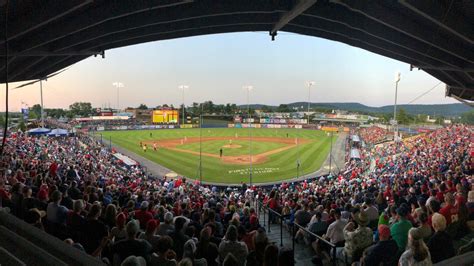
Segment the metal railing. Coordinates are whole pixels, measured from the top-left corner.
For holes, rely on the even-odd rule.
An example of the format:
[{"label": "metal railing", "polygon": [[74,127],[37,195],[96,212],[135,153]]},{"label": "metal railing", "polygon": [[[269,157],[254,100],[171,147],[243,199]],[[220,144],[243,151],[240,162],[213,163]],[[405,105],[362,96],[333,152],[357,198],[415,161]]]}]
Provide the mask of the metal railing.
[{"label": "metal railing", "polygon": [[[268,228],[268,232],[271,232],[271,224],[272,220],[270,214],[280,220],[280,246],[283,246],[283,224],[286,218],[290,217],[290,215],[283,215],[276,211],[264,205],[261,201],[258,200],[255,202],[257,215],[260,217],[260,213],[263,211],[263,227]],[[336,245],[327,240],[320,236],[310,231],[303,226],[302,226],[294,222],[289,224],[291,231],[292,244],[293,258],[295,251],[295,237],[298,230],[302,230],[304,232],[317,239],[321,242],[329,246],[333,265],[337,265]],[[266,219],[266,210],[268,213],[268,219]]]},{"label": "metal railing", "polygon": [[270,219],[270,213],[280,220],[280,246],[283,246],[283,226],[285,219],[289,217],[291,215],[282,215],[274,210],[271,209],[271,208],[264,206],[264,210],[265,209],[269,212],[268,223],[268,232],[271,232],[271,225],[272,219]]},{"label": "metal railing", "polygon": [[329,246],[332,254],[332,259],[333,265],[337,265],[336,249],[336,245],[332,243],[320,236],[308,230],[304,227],[300,225],[297,223],[293,223],[292,230],[292,243],[293,251],[294,253],[295,243],[295,236],[297,231],[296,227],[297,228],[312,236],[316,238],[320,241]]}]

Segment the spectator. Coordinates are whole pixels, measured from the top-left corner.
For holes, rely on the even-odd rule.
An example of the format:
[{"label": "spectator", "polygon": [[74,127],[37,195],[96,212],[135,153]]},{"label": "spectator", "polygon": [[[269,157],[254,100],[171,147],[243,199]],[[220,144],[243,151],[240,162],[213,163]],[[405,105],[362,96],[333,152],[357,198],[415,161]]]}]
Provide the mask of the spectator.
[{"label": "spectator", "polygon": [[263,266],[278,266],[278,253],[279,251],[277,246],[273,244],[272,245],[268,245],[265,250],[265,252]]},{"label": "spectator", "polygon": [[432,230],[430,225],[428,223],[428,217],[426,213],[424,212],[419,213],[419,214],[417,219],[419,224],[418,228],[422,237],[425,242],[426,243],[427,243],[432,234]]},{"label": "spectator", "polygon": [[445,232],[446,226],[446,220],[444,215],[439,214],[435,213],[432,218],[433,227],[435,232],[428,242],[427,246],[430,252],[432,261],[433,263],[437,263],[444,260],[454,256],[455,255],[455,251],[453,246],[453,242],[450,236]]},{"label": "spectator", "polygon": [[80,241],[82,232],[82,230],[85,226],[86,222],[86,220],[83,215],[84,208],[84,204],[82,200],[75,200],[73,203],[73,210],[68,213],[67,216],[67,224],[70,234],[71,238],[76,242]]},{"label": "spectator", "polygon": [[62,198],[62,193],[56,190],[52,193],[52,197],[51,198],[52,202],[48,204],[47,211],[47,218],[48,222],[52,224],[52,226],[65,225],[67,216],[68,210],[67,208],[59,204],[61,202]]},{"label": "spectator", "polygon": [[166,212],[164,216],[164,224],[160,224],[159,230],[158,230],[157,234],[161,236],[165,235],[169,235],[173,230],[174,232],[173,218],[173,214],[170,212]]},{"label": "spectator", "polygon": [[29,210],[33,208],[37,208],[37,201],[36,199],[32,197],[32,191],[31,187],[25,186],[23,189],[23,199],[21,205],[21,211],[22,215],[26,214]]},{"label": "spectator", "polygon": [[366,206],[364,210],[367,214],[369,220],[369,224],[374,223],[374,222],[378,221],[379,216],[379,212],[376,206],[373,205],[373,201],[371,198],[367,197],[364,202]]},{"label": "spectator", "polygon": [[121,212],[117,215],[116,220],[116,226],[111,229],[110,234],[111,239],[116,242],[122,240],[126,239],[127,235],[125,227],[126,217],[124,213],[122,212]]},{"label": "spectator", "polygon": [[184,245],[189,238],[184,232],[184,228],[186,223],[186,219],[185,218],[180,216],[175,219],[175,229],[170,235],[173,240],[173,249],[176,253],[178,261],[182,258]]},{"label": "spectator", "polygon": [[139,226],[137,220],[131,220],[126,224],[127,239],[116,242],[111,246],[111,251],[114,257],[114,264],[118,264],[115,262],[122,262],[126,258],[133,255],[143,257],[146,261],[150,261],[150,257],[152,249],[151,245],[145,240],[136,238],[139,231]]},{"label": "spectator", "polygon": [[358,261],[362,254],[363,250],[372,244],[372,240],[373,238],[371,229],[367,227],[369,221],[367,215],[364,211],[362,211],[355,215],[355,220],[358,226],[356,230],[354,222],[349,222],[344,228],[343,233],[344,231],[345,244],[343,249],[339,249],[339,255],[338,257],[347,263],[350,263],[354,261]]},{"label": "spectator", "polygon": [[139,221],[141,230],[142,229],[145,229],[146,226],[148,221],[152,219],[153,219],[153,215],[149,210],[148,212],[149,202],[147,201],[143,201],[140,206],[140,209],[136,211],[135,212],[134,217]]},{"label": "spectator", "polygon": [[110,204],[106,206],[105,213],[103,221],[106,225],[110,229],[116,226],[116,222],[117,210],[115,205],[114,204]]},{"label": "spectator", "polygon": [[241,265],[234,255],[232,253],[228,253],[224,259],[222,266],[237,266]]},{"label": "spectator", "polygon": [[255,250],[255,246],[254,239],[256,232],[255,230],[248,233],[242,225],[238,227],[238,239],[246,244],[249,252]]},{"label": "spectator", "polygon": [[92,254],[100,245],[101,242],[104,237],[108,236],[108,231],[106,225],[102,221],[98,220],[101,215],[101,207],[98,203],[94,203],[91,207],[87,217],[87,220],[84,226],[81,230],[82,234],[81,243],[88,254]]},{"label": "spectator", "polygon": [[161,236],[158,242],[157,247],[157,254],[153,254],[151,260],[151,265],[154,266],[176,266],[177,264],[176,260],[175,259],[176,255],[172,249],[173,244],[173,240],[169,236],[165,235],[166,236]]},{"label": "spectator", "polygon": [[128,257],[119,265],[122,266],[145,266],[147,265],[146,261],[143,257],[137,256],[132,256],[134,255]]},{"label": "spectator", "polygon": [[449,193],[446,193],[444,197],[445,201],[445,206],[439,210],[440,215],[441,214],[445,217],[446,221],[446,226],[448,226],[452,223],[457,221],[458,219],[458,208],[455,204],[455,199],[452,193],[448,192]]},{"label": "spectator", "polygon": [[196,257],[197,259],[204,258],[206,259],[208,266],[216,266],[218,265],[216,259],[218,258],[219,252],[218,248],[215,244],[210,241],[210,233],[211,229],[207,227],[203,229],[202,228],[200,235],[200,240],[197,245]]},{"label": "spectator", "polygon": [[407,249],[401,256],[399,260],[399,266],[431,266],[432,264],[431,260],[430,253],[422,238],[422,236],[417,228],[410,228],[408,235],[408,240]]},{"label": "spectator", "polygon": [[230,252],[234,257],[239,258],[239,265],[244,266],[246,263],[246,258],[248,254],[248,250],[246,244],[237,240],[238,234],[237,228],[233,225],[230,225],[227,230],[225,237],[219,246],[219,257],[222,262]]},{"label": "spectator", "polygon": [[382,224],[378,226],[379,242],[373,245],[366,249],[365,254],[362,259],[363,265],[376,265],[393,266],[397,265],[398,259],[397,252],[398,254],[398,247],[396,242],[390,238],[391,236],[390,228],[386,225]]},{"label": "spectator", "polygon": [[338,246],[340,246],[342,242],[343,244],[344,238],[344,233],[343,231],[348,221],[341,218],[342,214],[340,209],[336,207],[335,214],[335,218],[336,220],[328,226],[327,232],[325,236],[330,242]]},{"label": "spectator", "polygon": [[393,224],[391,228],[391,232],[392,238],[396,241],[399,248],[400,253],[404,251],[408,240],[408,232],[412,227],[412,226],[411,222],[407,220],[407,216],[409,211],[407,205],[403,203],[398,207],[396,211],[397,213],[397,222]]},{"label": "spectator", "polygon": [[44,231],[44,228],[42,222],[42,218],[46,216],[46,212],[45,211],[41,211],[36,208],[32,208],[25,213],[24,218],[25,222],[43,231]]},{"label": "spectator", "polygon": [[320,236],[321,236],[326,232],[327,226],[326,222],[322,221],[322,214],[319,212],[318,212],[314,215],[315,217],[314,222],[310,223],[308,226],[308,231],[309,231]]},{"label": "spectator", "polygon": [[256,233],[255,236],[254,240],[255,244],[255,250],[249,253],[248,258],[247,265],[262,265],[264,260],[265,250],[265,248],[269,245],[269,241],[265,231],[263,228],[259,228]]},{"label": "spectator", "polygon": [[141,233],[138,238],[141,239],[148,241],[151,244],[153,251],[156,251],[157,246],[159,238],[159,237],[156,233],[157,229],[159,226],[159,220],[152,219],[147,222],[147,223],[145,232]]},{"label": "spectator", "polygon": [[208,265],[206,259],[202,258],[196,258],[196,253],[197,249],[195,241],[193,239],[189,239],[184,245],[183,259],[188,259],[191,261],[191,265],[196,266],[206,266]]}]

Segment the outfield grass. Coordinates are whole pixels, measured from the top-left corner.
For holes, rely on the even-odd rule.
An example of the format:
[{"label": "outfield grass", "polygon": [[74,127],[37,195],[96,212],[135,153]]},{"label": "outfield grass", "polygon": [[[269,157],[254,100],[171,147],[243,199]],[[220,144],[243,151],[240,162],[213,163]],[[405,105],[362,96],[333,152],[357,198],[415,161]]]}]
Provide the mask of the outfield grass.
[{"label": "outfield grass", "polygon": [[[308,174],[319,169],[328,155],[330,147],[330,139],[325,132],[315,130],[293,129],[252,129],[252,137],[273,137],[290,138],[302,138],[308,141],[290,149],[270,155],[265,163],[252,165],[253,183],[262,183],[292,178],[297,175],[296,163],[298,158],[300,159],[300,175]],[[193,178],[199,178],[199,156],[174,150],[160,149],[156,152],[150,149],[145,154],[139,145],[140,141],[151,141],[163,139],[169,139],[199,137],[199,129],[169,129],[165,130],[110,131],[101,133],[107,141],[110,137],[113,143],[170,169],[180,174]],[[202,165],[203,181],[225,183],[249,182],[249,165],[237,165],[224,163],[217,158],[202,156]],[[222,128],[202,129],[202,137],[233,137],[237,134],[243,137],[248,136],[248,129]],[[257,154],[284,146],[285,144],[253,141],[252,144],[253,154]],[[215,140],[202,143],[203,152],[217,154],[220,148],[229,141]],[[241,149],[224,149],[225,155],[235,155],[248,154],[249,148],[247,141],[235,140],[233,144],[242,145]],[[193,151],[199,151],[199,143],[184,144],[178,147]],[[338,137],[334,134],[333,141]]]}]

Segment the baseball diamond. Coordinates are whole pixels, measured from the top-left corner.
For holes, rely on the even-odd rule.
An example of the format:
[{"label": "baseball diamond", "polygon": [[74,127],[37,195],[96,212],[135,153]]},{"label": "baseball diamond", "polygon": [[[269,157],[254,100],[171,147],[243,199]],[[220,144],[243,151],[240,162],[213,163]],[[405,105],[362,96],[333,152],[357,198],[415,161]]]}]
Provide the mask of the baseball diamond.
[{"label": "baseball diamond", "polygon": [[[330,138],[324,131],[301,129],[252,129],[249,136],[249,129],[225,128],[212,129],[203,129],[201,139],[199,135],[199,129],[178,129],[123,131],[109,131],[101,133],[105,139],[111,139],[112,143],[168,168],[179,174],[192,178],[199,178],[199,162],[201,153],[202,171],[202,180],[207,182],[234,183],[247,182],[250,171],[250,160],[252,164],[253,183],[261,183],[278,181],[292,178],[317,171],[328,155],[330,147]],[[149,147],[158,146],[158,150],[149,149],[145,152],[140,145],[145,145]],[[298,158],[301,163],[298,172],[297,165]],[[222,149],[222,156],[219,155]],[[332,136],[336,139],[337,135]]]}]

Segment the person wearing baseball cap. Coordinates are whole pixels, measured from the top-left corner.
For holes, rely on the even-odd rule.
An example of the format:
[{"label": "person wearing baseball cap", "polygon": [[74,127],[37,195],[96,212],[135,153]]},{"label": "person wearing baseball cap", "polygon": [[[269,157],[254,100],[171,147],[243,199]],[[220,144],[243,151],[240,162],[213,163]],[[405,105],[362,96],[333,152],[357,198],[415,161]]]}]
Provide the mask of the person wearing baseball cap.
[{"label": "person wearing baseball cap", "polygon": [[391,237],[390,228],[384,224],[380,224],[378,227],[378,232],[380,241],[366,249],[365,253],[361,261],[363,261],[365,265],[381,265],[383,262],[383,265],[397,265],[397,258],[398,248],[397,244]]}]

